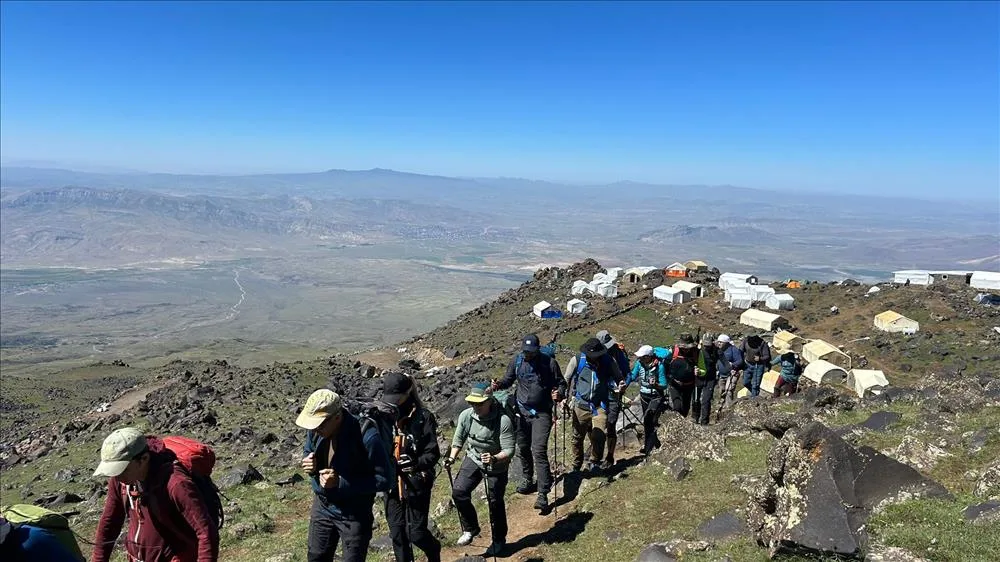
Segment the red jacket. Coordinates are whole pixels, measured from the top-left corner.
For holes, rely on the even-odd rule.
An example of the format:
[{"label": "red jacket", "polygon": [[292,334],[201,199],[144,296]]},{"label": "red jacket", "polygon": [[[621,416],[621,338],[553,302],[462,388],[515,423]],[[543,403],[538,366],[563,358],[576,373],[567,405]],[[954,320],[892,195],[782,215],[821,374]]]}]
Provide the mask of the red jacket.
[{"label": "red jacket", "polygon": [[190,476],[184,470],[177,470],[174,463],[175,457],[157,437],[146,437],[150,454],[149,472],[139,491],[133,486],[130,490],[116,478],[109,478],[106,502],[98,525],[92,562],[108,562],[127,515],[129,521],[127,536],[123,537],[129,562],[214,562],[218,560],[219,537],[215,522]]}]

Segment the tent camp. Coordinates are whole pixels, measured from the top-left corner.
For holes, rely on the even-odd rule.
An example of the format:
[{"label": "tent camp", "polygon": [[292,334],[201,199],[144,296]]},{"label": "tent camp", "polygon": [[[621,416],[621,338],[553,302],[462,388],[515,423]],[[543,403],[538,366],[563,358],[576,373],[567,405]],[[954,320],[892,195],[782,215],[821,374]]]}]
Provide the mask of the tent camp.
[{"label": "tent camp", "polygon": [[618,296],[618,289],[617,285],[606,282],[601,283],[592,283],[591,289],[594,294],[607,298],[613,298]]},{"label": "tent camp", "polygon": [[973,271],[969,284],[972,288],[981,289],[1000,291],[1000,272],[978,271]]},{"label": "tent camp", "polygon": [[684,265],[691,271],[696,272],[703,272],[708,271],[708,265],[706,262],[699,260],[692,260],[684,263]]},{"label": "tent camp", "polygon": [[750,285],[751,296],[754,302],[765,302],[767,298],[775,294],[775,289],[765,285]]},{"label": "tent camp", "polygon": [[876,315],[874,319],[874,326],[879,330],[891,333],[896,333],[913,334],[919,331],[919,323],[896,312],[890,310]]},{"label": "tent camp", "polygon": [[809,363],[805,368],[803,372],[803,376],[808,379],[820,384],[845,384],[849,376],[847,371],[839,366],[824,360],[817,360]]},{"label": "tent camp", "polygon": [[934,280],[930,272],[925,270],[904,270],[894,272],[893,283],[899,284],[920,285],[932,285]]},{"label": "tent camp", "polygon": [[662,300],[674,304],[680,304],[689,301],[691,297],[690,293],[671,287],[665,285],[661,285],[653,289],[653,297],[658,300]]},{"label": "tent camp", "polygon": [[704,288],[699,284],[684,280],[680,280],[673,283],[672,287],[686,292],[690,294],[691,298],[700,298],[704,297]]},{"label": "tent camp", "polygon": [[771,345],[774,350],[780,353],[791,351],[801,355],[803,345],[806,343],[806,340],[789,331],[783,330],[775,334]]},{"label": "tent camp", "polygon": [[854,389],[859,397],[864,398],[880,394],[889,384],[883,371],[879,370],[865,370],[855,369],[850,371],[846,384]]},{"label": "tent camp", "polygon": [[844,369],[851,369],[851,357],[836,347],[820,339],[810,341],[803,346],[801,355],[806,361],[810,362],[825,361],[837,365]]},{"label": "tent camp", "polygon": [[645,276],[650,273],[658,270],[658,268],[649,266],[641,266],[639,267],[634,267],[627,269],[623,272],[623,279],[626,283],[635,284],[640,283]]},{"label": "tent camp", "polygon": [[586,291],[590,290],[590,285],[588,282],[581,280],[577,280],[573,282],[571,290],[571,295],[580,295],[585,294]]},{"label": "tent camp", "polygon": [[578,299],[572,299],[567,302],[566,309],[568,313],[575,314],[579,314],[585,311],[587,307],[587,303],[585,301]]},{"label": "tent camp", "polygon": [[725,298],[726,302],[730,305],[730,308],[741,309],[748,309],[752,306],[753,300],[749,288],[736,287],[726,291]]},{"label": "tent camp", "polygon": [[533,314],[540,318],[542,318],[546,311],[552,310],[552,305],[548,302],[543,300],[534,305],[533,310]]},{"label": "tent camp", "polygon": [[788,321],[779,315],[756,309],[749,309],[742,313],[740,317],[740,323],[749,326],[766,331],[772,331],[778,328],[788,326]]},{"label": "tent camp", "polygon": [[794,310],[794,298],[787,294],[773,294],[765,299],[765,306],[772,310]]},{"label": "tent camp", "polygon": [[668,277],[677,277],[679,278],[686,277],[688,273],[688,268],[684,264],[677,262],[665,267],[665,272]]},{"label": "tent camp", "polygon": [[723,273],[719,279],[719,286],[724,289],[726,289],[733,284],[744,284],[755,285],[758,281],[757,277],[752,275],[740,273]]}]

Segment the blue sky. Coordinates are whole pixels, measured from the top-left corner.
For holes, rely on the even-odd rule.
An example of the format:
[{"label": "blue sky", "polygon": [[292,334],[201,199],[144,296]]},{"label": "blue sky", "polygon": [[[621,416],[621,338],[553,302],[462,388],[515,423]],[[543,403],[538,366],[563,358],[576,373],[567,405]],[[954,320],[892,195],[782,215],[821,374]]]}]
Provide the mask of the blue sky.
[{"label": "blue sky", "polygon": [[2,160],[51,160],[157,171],[235,173],[381,167],[443,175],[514,176],[576,182],[631,180],[664,183],[730,184],[766,188],[992,198],[1000,196],[1000,13],[995,2],[549,3],[122,3],[3,2],[1,62]]}]

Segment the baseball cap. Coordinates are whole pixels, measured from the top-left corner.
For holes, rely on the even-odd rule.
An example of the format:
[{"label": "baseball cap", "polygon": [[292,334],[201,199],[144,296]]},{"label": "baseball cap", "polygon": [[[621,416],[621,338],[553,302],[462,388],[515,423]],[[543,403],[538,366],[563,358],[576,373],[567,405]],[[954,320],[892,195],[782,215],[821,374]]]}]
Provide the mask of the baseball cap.
[{"label": "baseball cap", "polygon": [[725,334],[720,334],[716,340],[716,342],[723,343],[731,343],[731,339],[729,335]]},{"label": "baseball cap", "polygon": [[580,352],[585,354],[588,359],[596,359],[607,354],[607,349],[599,339],[595,338],[590,338],[581,345]]},{"label": "baseball cap", "polygon": [[606,349],[610,349],[616,345],[616,341],[607,330],[602,330],[597,332],[596,337],[605,347]]},{"label": "baseball cap", "polygon": [[654,351],[652,346],[648,345],[643,345],[635,352],[635,356],[640,357],[644,357],[648,356],[653,355]]},{"label": "baseball cap", "polygon": [[130,461],[147,450],[147,444],[146,437],[136,428],[127,427],[114,431],[104,440],[101,450],[101,460],[93,476],[116,477],[126,470]]},{"label": "baseball cap", "polygon": [[313,430],[317,428],[330,417],[339,414],[342,408],[342,400],[340,396],[332,390],[326,389],[319,389],[312,393],[307,400],[301,412],[295,421],[296,425],[308,430]]},{"label": "baseball cap", "polygon": [[489,388],[488,384],[479,382],[473,384],[469,394],[465,399],[467,402],[474,403],[481,403],[487,401],[492,397],[492,393]]},{"label": "baseball cap", "polygon": [[681,347],[686,347],[688,348],[697,346],[696,345],[694,338],[691,334],[683,333],[678,338],[680,348]]},{"label": "baseball cap", "polygon": [[411,378],[405,374],[396,372],[388,372],[383,377],[383,392],[382,401],[398,405],[402,402],[403,398],[409,394],[413,386],[413,382]]},{"label": "baseball cap", "polygon": [[533,334],[528,334],[523,338],[522,343],[522,351],[529,352],[537,352],[540,348],[539,339],[537,335]]}]

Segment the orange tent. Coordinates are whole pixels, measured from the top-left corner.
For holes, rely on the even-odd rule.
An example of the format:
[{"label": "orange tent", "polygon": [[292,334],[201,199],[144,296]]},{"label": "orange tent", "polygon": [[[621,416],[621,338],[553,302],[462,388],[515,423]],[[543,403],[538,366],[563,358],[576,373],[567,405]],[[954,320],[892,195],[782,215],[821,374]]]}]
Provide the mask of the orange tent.
[{"label": "orange tent", "polygon": [[801,288],[801,286],[800,282],[796,281],[791,281],[786,284],[786,288],[790,289],[794,289]]}]

